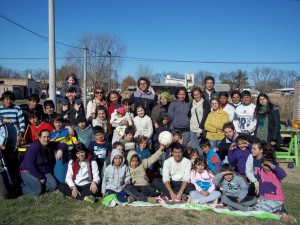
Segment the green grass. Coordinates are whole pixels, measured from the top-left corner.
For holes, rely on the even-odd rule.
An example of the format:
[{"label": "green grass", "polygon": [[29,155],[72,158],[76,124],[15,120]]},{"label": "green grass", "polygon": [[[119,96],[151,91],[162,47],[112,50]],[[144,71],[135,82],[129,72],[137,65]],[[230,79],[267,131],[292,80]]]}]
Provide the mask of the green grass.
[{"label": "green grass", "polygon": [[[65,200],[59,192],[47,193],[39,197],[31,196],[23,196],[16,199],[5,200],[3,199],[0,200],[0,224],[24,224],[28,225],[41,224],[120,224],[141,224],[145,225],[152,224],[170,224],[174,225],[193,224],[207,224],[212,225],[216,224],[229,225],[241,224],[250,225],[273,224],[271,225],[284,224],[283,222],[264,219],[258,219],[251,217],[236,217],[217,214],[211,211],[203,211],[172,209],[168,209],[161,207],[134,207],[126,206],[124,207],[118,206],[114,208],[107,208],[98,203],[93,204],[69,199]],[[300,221],[299,207],[300,203],[300,185],[284,183],[284,188],[286,196],[286,204],[290,214],[296,217],[297,221]]]}]

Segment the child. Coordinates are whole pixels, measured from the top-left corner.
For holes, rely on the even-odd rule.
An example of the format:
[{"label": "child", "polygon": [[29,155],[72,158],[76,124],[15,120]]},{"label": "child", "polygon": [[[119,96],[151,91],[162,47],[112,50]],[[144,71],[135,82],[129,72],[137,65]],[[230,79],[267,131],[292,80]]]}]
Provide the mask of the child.
[{"label": "child", "polygon": [[26,127],[29,123],[29,117],[28,119],[29,113],[30,111],[34,110],[39,112],[39,120],[43,121],[44,113],[43,107],[40,103],[39,105],[40,100],[39,96],[36,94],[31,94],[28,98],[28,104],[21,104],[20,106],[22,110],[25,120]]},{"label": "child", "polygon": [[125,164],[124,162],[124,158],[120,150],[115,149],[112,151],[111,158],[111,164],[105,168],[105,170],[102,182],[102,193],[103,197],[110,194],[115,194],[117,195],[117,199],[122,202],[126,202],[129,200],[127,200],[124,188],[125,186],[130,184],[130,180],[131,178],[130,173],[128,168]]},{"label": "child", "polygon": [[[190,192],[191,202],[194,203],[198,203],[203,204],[209,202],[211,202],[217,200],[221,196],[220,192],[215,190],[215,186],[212,181],[214,177],[214,176],[208,168],[208,166],[205,158],[201,157],[201,158],[196,159],[193,166],[193,170],[191,172],[191,181],[195,186],[196,190]],[[194,149],[197,153],[198,153],[198,149]]]},{"label": "child", "polygon": [[146,137],[143,136],[139,137],[137,141],[137,145],[135,149],[136,153],[138,154],[140,159],[142,160],[150,157],[151,155],[150,149],[148,147],[149,143],[149,139]]},{"label": "child", "polygon": [[97,163],[98,165],[99,171],[101,171],[106,157],[110,155],[111,151],[111,143],[105,140],[104,131],[102,127],[101,126],[97,126],[93,128],[93,133],[95,137],[95,141],[91,141],[88,148],[90,153],[94,155]]},{"label": "child", "polygon": [[87,150],[82,143],[78,143],[74,149],[73,156],[71,160],[69,161],[67,173],[65,181],[67,183],[62,183],[58,185],[58,190],[62,192],[65,196],[70,196],[75,199],[82,200],[91,195],[95,195],[98,191],[98,188],[100,181],[98,166],[95,160],[93,160],[91,156],[87,154]]},{"label": "child", "polygon": [[135,151],[135,145],[134,138],[135,130],[133,126],[128,126],[125,130],[125,134],[123,139],[121,141],[125,147],[125,152],[134,151]]},{"label": "child", "polygon": [[246,162],[248,157],[251,153],[252,145],[248,142],[246,137],[242,135],[239,135],[236,140],[230,147],[228,153],[228,159],[229,163],[231,166],[235,166],[237,167],[237,171],[242,177],[246,178],[245,172]]},{"label": "child", "polygon": [[218,155],[212,148],[209,140],[205,138],[202,138],[199,144],[201,148],[205,154],[205,156],[207,160],[208,168],[209,168],[211,172],[215,174],[220,172],[221,170],[221,161]]},{"label": "child", "polygon": [[271,213],[273,213],[280,210],[283,205],[285,199],[283,191],[281,182],[286,176],[285,172],[278,164],[275,160],[275,155],[273,153],[264,156],[262,168],[260,172],[261,179],[259,183],[259,188],[260,198],[258,202],[255,206],[249,208],[249,210],[265,211]]},{"label": "child", "polygon": [[79,82],[75,74],[74,73],[70,73],[66,78],[64,83],[62,84],[61,89],[61,96],[62,98],[69,97],[69,93],[67,91],[70,87],[74,88],[76,94],[75,97],[76,98],[80,99],[82,94],[82,91],[80,87]]},{"label": "child", "polygon": [[76,134],[77,140],[82,143],[88,148],[89,145],[92,140],[94,139],[93,134],[93,129],[89,124],[88,126],[86,118],[84,114],[79,114],[76,119],[76,122],[77,126],[72,126],[72,127]]},{"label": "child", "polygon": [[113,131],[112,127],[109,121],[107,110],[104,106],[99,106],[96,108],[96,112],[97,116],[96,118],[92,120],[92,125],[93,127],[97,126],[101,126],[103,128],[105,135],[106,139],[111,140]]},{"label": "child", "polygon": [[158,138],[160,133],[164,131],[168,131],[171,132],[170,125],[170,115],[166,112],[162,112],[159,114],[159,118],[158,118],[156,123],[154,135],[153,134],[154,149],[158,149],[160,145]]},{"label": "child", "polygon": [[197,159],[199,159],[199,153],[197,149],[193,149],[193,147],[189,152],[189,158],[192,164],[192,168],[194,164]]},{"label": "child", "polygon": [[114,111],[111,116],[110,123],[113,126],[111,127],[115,127],[113,135],[112,143],[114,143],[116,141],[120,141],[123,136],[124,136],[126,127],[129,126],[133,125],[132,122],[132,120],[130,116],[126,114],[125,109],[122,107],[120,107]]},{"label": "child", "polygon": [[40,120],[41,116],[41,112],[36,110],[31,110],[30,112],[29,110],[28,116],[30,124],[26,134],[25,133],[25,138],[26,139],[21,141],[23,141],[22,143],[23,145],[25,140],[25,142],[25,143],[29,144],[33,142],[38,139],[40,131],[47,129],[50,132],[54,131],[54,127],[50,123],[46,122],[43,122]]},{"label": "child", "polygon": [[130,117],[133,122],[134,117],[134,113],[132,111],[132,107],[131,109],[132,105],[132,103],[128,98],[124,98],[126,99],[123,99],[122,104],[123,108],[125,109],[126,115],[130,116]]},{"label": "child", "polygon": [[136,132],[134,136],[136,138],[140,136],[144,136],[149,138],[150,139],[151,139],[153,132],[153,126],[151,118],[147,115],[145,113],[145,109],[142,105],[138,105],[136,108],[136,112],[137,116],[135,117],[134,118],[134,123],[136,130]]},{"label": "child", "polygon": [[157,195],[156,194],[156,190],[150,185],[149,180],[146,173],[146,169],[148,168],[154,163],[158,160],[163,153],[163,152],[165,148],[166,147],[161,145],[159,149],[150,158],[144,159],[142,160],[136,152],[132,151],[129,152],[127,158],[130,174],[132,178],[131,183],[132,181],[132,185],[127,185],[125,188],[125,193],[137,200],[143,201],[155,204],[156,200],[153,196]]},{"label": "child", "polygon": [[121,107],[121,101],[122,97],[118,91],[114,90],[113,90],[109,92],[107,97],[108,105],[108,115],[111,116],[111,115],[115,110],[116,109],[120,107]]},{"label": "child", "polygon": [[51,100],[45,100],[44,104],[42,105],[44,105],[44,109],[45,113],[44,114],[43,121],[47,122],[52,123],[52,119],[58,114],[55,111],[55,106],[53,101]]},{"label": "child", "polygon": [[225,163],[222,167],[222,169],[220,173],[216,174],[214,178],[213,179],[213,184],[217,186],[218,185],[220,185],[222,189],[222,193],[221,200],[224,205],[228,205],[229,210],[236,210],[247,211],[249,207],[255,204],[256,204],[256,198],[253,196],[247,196],[248,192],[248,187],[243,178],[239,176],[234,174],[234,170],[233,169],[229,164]]}]

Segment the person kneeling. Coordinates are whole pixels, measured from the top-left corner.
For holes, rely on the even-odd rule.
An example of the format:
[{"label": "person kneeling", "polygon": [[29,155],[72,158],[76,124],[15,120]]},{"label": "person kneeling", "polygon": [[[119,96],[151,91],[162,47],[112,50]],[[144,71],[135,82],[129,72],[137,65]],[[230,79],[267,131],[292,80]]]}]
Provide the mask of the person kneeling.
[{"label": "person kneeling", "polygon": [[100,180],[98,166],[95,160],[93,160],[91,156],[87,154],[87,150],[83,143],[77,143],[74,149],[73,159],[71,159],[69,163],[66,177],[65,182],[58,185],[58,190],[65,195],[80,200],[85,200],[92,198],[98,191],[98,187]]}]

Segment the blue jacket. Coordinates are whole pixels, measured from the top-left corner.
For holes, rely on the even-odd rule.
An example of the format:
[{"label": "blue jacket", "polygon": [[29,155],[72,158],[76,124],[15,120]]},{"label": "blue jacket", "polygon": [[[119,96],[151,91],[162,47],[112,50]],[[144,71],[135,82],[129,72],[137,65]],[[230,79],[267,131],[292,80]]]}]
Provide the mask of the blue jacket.
[{"label": "blue jacket", "polygon": [[218,154],[217,154],[211,147],[209,151],[206,155],[208,166],[211,171],[211,172],[216,173],[216,172],[220,172],[221,171],[216,171],[216,166],[217,165],[213,164],[212,159],[213,156],[219,157],[218,158],[220,162],[220,167],[221,165],[221,161]]}]

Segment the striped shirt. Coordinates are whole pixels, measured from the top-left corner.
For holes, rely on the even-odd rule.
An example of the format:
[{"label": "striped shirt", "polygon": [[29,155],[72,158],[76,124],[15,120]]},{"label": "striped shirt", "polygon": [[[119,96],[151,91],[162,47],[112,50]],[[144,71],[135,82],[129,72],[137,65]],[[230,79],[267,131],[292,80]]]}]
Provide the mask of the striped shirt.
[{"label": "striped shirt", "polygon": [[8,107],[0,106],[0,117],[11,120],[14,124],[18,127],[19,131],[24,133],[25,131],[25,122],[23,114],[21,108],[18,106],[13,104],[11,107]]}]

